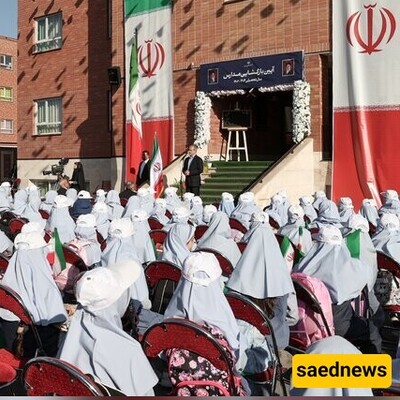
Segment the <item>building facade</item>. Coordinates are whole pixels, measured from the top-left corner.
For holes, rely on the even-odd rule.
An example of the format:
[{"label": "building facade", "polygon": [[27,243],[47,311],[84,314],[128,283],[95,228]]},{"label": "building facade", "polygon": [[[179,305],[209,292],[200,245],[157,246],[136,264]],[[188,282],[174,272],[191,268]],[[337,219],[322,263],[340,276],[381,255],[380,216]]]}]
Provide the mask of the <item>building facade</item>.
[{"label": "building facade", "polygon": [[0,180],[15,178],[14,174],[17,158],[17,40],[10,37],[0,36]]},{"label": "building facade", "polygon": [[[72,162],[81,159],[91,191],[105,183],[119,189],[124,176],[124,117],[125,97],[124,76],[121,85],[109,85],[108,68],[117,67],[124,71],[124,33],[123,0],[77,1],[55,0],[49,4],[27,0],[19,10],[19,65],[18,88],[20,92],[18,116],[18,132],[19,148],[18,161],[19,177],[37,182],[54,181],[54,177],[43,176],[42,171],[57,163],[61,157],[68,157],[71,162],[64,167],[67,174],[72,173]],[[331,143],[331,1],[291,0],[265,2],[250,0],[212,0],[206,1],[183,0],[173,2],[172,43],[174,66],[173,76],[175,113],[175,155],[181,154],[194,139],[194,104],[196,92],[200,87],[201,65],[302,51],[303,56],[302,75],[311,87],[311,134],[314,150],[315,186],[321,189],[329,188],[329,162]],[[281,156],[287,148],[290,129],[287,116],[292,104],[292,91],[265,93],[246,91],[246,94],[212,98],[211,121],[211,139],[205,151],[215,157],[220,155],[224,137],[221,127],[222,112],[227,109],[251,109],[253,114],[253,129],[248,136],[249,151],[252,158],[263,159]]]}]

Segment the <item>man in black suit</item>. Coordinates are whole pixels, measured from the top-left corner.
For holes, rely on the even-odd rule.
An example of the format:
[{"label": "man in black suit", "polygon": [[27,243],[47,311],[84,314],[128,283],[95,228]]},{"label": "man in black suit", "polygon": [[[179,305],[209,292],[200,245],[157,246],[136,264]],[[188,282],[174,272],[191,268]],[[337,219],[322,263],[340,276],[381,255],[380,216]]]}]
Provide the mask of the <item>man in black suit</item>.
[{"label": "man in black suit", "polygon": [[197,145],[191,145],[188,149],[188,157],[185,159],[182,171],[186,177],[185,181],[186,187],[186,192],[190,192],[198,196],[200,192],[201,176],[200,176],[203,171],[203,161],[197,154]]},{"label": "man in black suit", "polygon": [[150,177],[150,159],[149,152],[146,150],[142,152],[142,161],[140,162],[137,174],[136,184],[137,188],[138,188],[145,183],[149,183]]}]

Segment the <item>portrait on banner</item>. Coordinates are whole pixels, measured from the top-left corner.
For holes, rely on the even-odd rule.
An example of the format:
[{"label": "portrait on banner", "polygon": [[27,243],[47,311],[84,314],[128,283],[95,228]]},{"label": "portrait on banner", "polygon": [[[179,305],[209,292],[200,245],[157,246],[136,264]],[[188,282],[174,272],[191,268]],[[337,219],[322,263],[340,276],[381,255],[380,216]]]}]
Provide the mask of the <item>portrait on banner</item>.
[{"label": "portrait on banner", "polygon": [[208,84],[217,84],[219,80],[219,73],[218,68],[213,68],[208,70]]},{"label": "portrait on banner", "polygon": [[284,59],[286,60],[282,60],[282,76],[293,76],[295,72],[294,63],[294,59]]}]

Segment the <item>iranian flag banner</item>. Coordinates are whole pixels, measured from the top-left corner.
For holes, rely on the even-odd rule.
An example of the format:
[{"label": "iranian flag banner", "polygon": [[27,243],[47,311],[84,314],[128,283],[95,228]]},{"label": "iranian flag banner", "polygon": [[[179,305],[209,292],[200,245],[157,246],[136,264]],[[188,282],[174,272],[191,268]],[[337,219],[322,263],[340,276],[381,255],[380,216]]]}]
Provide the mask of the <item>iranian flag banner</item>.
[{"label": "iranian flag banner", "polygon": [[157,136],[155,136],[153,149],[151,162],[150,167],[150,187],[155,194],[155,198],[159,198],[163,190],[163,167],[162,156],[160,150],[158,141]]},{"label": "iranian flag banner", "polygon": [[363,198],[373,198],[380,204],[380,192],[389,189],[400,189],[400,159],[397,154],[400,141],[398,130],[400,118],[400,59],[399,55],[400,43],[400,2],[396,0],[376,0],[372,2],[357,0],[334,0],[333,5],[333,98],[334,142],[333,165],[333,199],[337,200],[343,196],[349,196],[358,207]]},{"label": "iranian flag banner", "polygon": [[[125,30],[126,78],[126,86],[126,179],[131,181],[136,175],[142,151],[151,149],[154,141],[155,132],[158,132],[159,145],[162,158],[167,163],[173,159],[173,91],[171,37],[171,0],[125,0]],[[141,125],[141,131],[136,123]]]}]

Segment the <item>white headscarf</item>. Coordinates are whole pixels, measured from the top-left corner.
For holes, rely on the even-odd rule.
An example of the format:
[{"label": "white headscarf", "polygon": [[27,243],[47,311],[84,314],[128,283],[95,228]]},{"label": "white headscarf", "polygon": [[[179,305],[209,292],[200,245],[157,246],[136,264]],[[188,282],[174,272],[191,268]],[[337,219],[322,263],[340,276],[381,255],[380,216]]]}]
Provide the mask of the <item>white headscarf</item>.
[{"label": "white headscarf", "polygon": [[221,196],[221,201],[218,208],[218,211],[222,211],[224,212],[230,217],[232,213],[235,208],[233,195],[232,194],[227,192],[223,192]]},{"label": "white headscarf", "polygon": [[227,284],[230,289],[255,298],[263,299],[282,296],[294,292],[293,284],[285,261],[280,250],[279,245],[269,225],[262,225],[252,234],[240,259]]},{"label": "white headscarf", "polygon": [[239,220],[247,229],[249,228],[251,217],[254,213],[257,213],[261,211],[255,202],[255,198],[253,192],[247,192],[240,195],[238,204],[236,208],[232,211],[231,216],[232,217]]},{"label": "white headscarf", "polygon": [[50,190],[46,193],[45,198],[45,199],[41,204],[39,208],[41,210],[43,210],[50,214],[53,208],[53,206],[54,200],[57,195],[57,192],[54,190]]},{"label": "white headscarf", "polygon": [[99,232],[104,239],[106,239],[108,235],[108,231],[110,223],[109,218],[108,207],[105,203],[101,202],[99,202],[95,204],[94,205],[91,213],[95,216],[96,220],[97,227],[97,231]]},{"label": "white headscarf", "polygon": [[212,215],[209,226],[207,230],[199,241],[197,247],[200,249],[206,249],[206,248],[218,251],[231,262],[234,268],[242,255],[236,243],[231,237],[231,229],[229,225],[229,218],[223,211],[219,211]]},{"label": "white headscarf", "polygon": [[164,192],[164,198],[167,202],[167,210],[171,212],[177,207],[179,207],[183,204],[177,194],[177,188],[175,187],[167,187]]},{"label": "white headscarf", "polygon": [[305,257],[301,259],[299,263],[293,267],[293,272],[301,272],[319,279],[327,286],[329,293],[334,304],[341,304],[346,301],[351,300],[359,296],[366,284],[370,291],[373,287],[375,273],[372,267],[356,259],[352,258],[348,249],[343,243],[342,235],[339,229],[331,226],[326,226],[321,228],[319,232],[315,237],[316,242]]},{"label": "white headscarf", "polygon": [[163,225],[167,224],[169,222],[169,218],[166,215],[167,203],[165,199],[164,199],[159,198],[155,200],[155,204],[150,216],[155,218],[156,219]]},{"label": "white headscarf", "polygon": [[[113,278],[113,272],[102,268],[97,268],[85,274],[78,282],[77,299],[78,303],[82,302],[85,306],[79,306],[73,318],[60,354],[60,358],[76,366],[85,373],[93,376],[95,380],[120,391],[129,396],[154,395],[153,388],[158,380],[138,342],[122,330],[121,319],[129,303],[129,292],[122,289],[133,285],[141,269],[140,265],[131,262],[131,269],[136,273],[120,273],[120,278]],[[80,282],[90,277],[89,288]],[[125,283],[121,285],[115,282],[116,279]],[[117,273],[122,272],[113,266]],[[108,343],[109,345],[100,345],[100,343]],[[90,301],[90,307],[86,304]],[[100,310],[98,304],[102,304]]]},{"label": "white headscarf", "polygon": [[377,229],[375,233],[372,237],[372,241],[376,249],[383,252],[400,263],[400,223],[399,219],[396,215],[388,213],[382,214],[378,224]]},{"label": "white headscarf", "polygon": [[209,224],[210,220],[212,215],[217,212],[217,208],[214,205],[210,204],[203,207],[203,221],[205,224]]},{"label": "white headscarf", "polygon": [[111,220],[117,219],[122,217],[124,212],[124,208],[121,204],[119,194],[116,190],[111,190],[107,193],[106,198],[106,203],[108,207],[109,217],[110,221]]},{"label": "white headscarf", "polygon": [[189,249],[187,247],[187,243],[193,238],[195,230],[194,226],[187,224],[182,224],[178,223],[173,225],[169,231],[166,239],[164,245],[162,260],[172,262],[180,268],[182,268],[185,259],[191,254]]},{"label": "white headscarf", "polygon": [[56,227],[60,238],[62,243],[67,243],[75,238],[75,223],[71,216],[69,212],[69,207],[73,202],[65,196],[61,195],[57,195],[54,200],[54,206],[53,210],[46,223],[46,229],[53,232]]},{"label": "white headscarf", "polygon": [[317,217],[318,216],[316,210],[313,206],[312,201],[313,203],[313,198],[310,196],[303,196],[299,198],[300,206],[302,207],[305,214],[308,218],[310,222],[314,221]]},{"label": "white headscarf", "polygon": [[135,234],[132,237],[133,246],[135,249],[140,262],[143,264],[148,263],[156,259],[153,243],[149,235],[150,227],[148,223],[148,216],[147,212],[143,208],[138,210],[134,210],[131,215],[131,220],[133,224]]},{"label": "white headscarf", "polygon": [[[29,233],[21,233],[16,236],[15,241],[16,250],[10,261],[3,278],[2,283],[18,293],[27,309],[31,312],[34,322],[39,325],[46,326],[50,324],[66,322],[67,316],[64,307],[61,294],[53,278],[51,267],[46,257],[48,252],[46,243],[40,233],[36,232]],[[14,320],[17,318],[13,315],[1,309],[1,317],[7,320]]]},{"label": "white headscarf", "polygon": [[376,227],[378,223],[379,218],[378,211],[376,203],[374,199],[365,199],[362,201],[362,205],[359,212],[363,217],[367,219],[369,223]]},{"label": "white headscarf", "polygon": [[218,262],[215,256],[209,253],[198,252],[190,255],[185,261],[183,267],[182,276],[177,286],[166,310],[164,316],[165,318],[178,317],[182,317],[200,324],[206,323],[220,329],[234,351],[238,350],[239,346],[239,329],[232,311],[222,290],[219,279],[222,272]]}]

